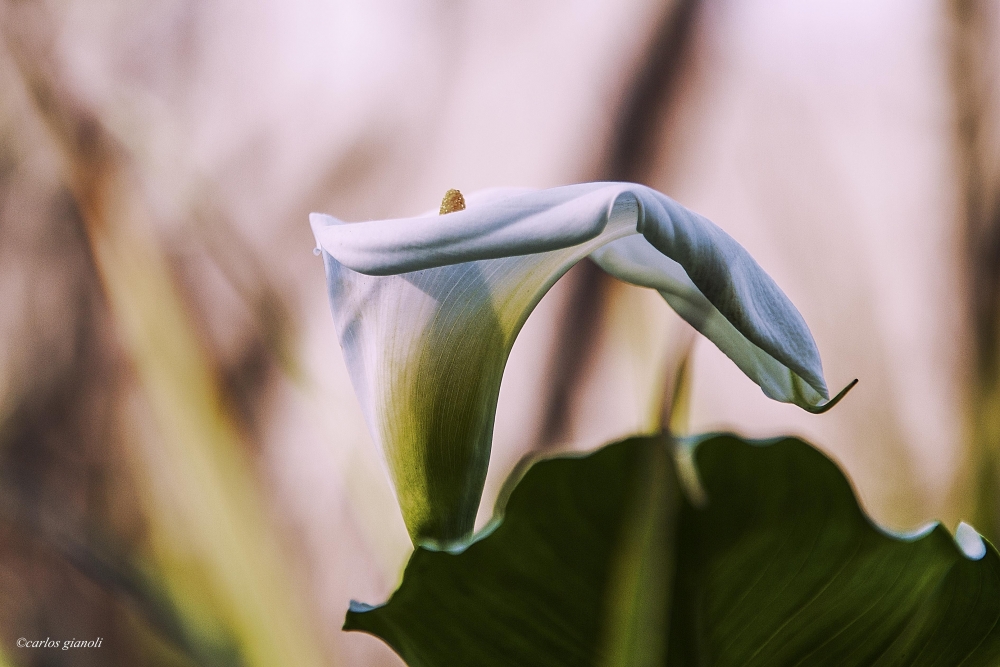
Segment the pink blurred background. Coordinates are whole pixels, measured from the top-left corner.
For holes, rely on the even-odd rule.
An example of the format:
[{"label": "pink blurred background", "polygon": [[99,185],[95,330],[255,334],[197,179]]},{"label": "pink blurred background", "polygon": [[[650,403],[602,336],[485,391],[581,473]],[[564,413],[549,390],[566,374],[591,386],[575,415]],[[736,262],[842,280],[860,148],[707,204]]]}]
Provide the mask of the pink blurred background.
[{"label": "pink blurred background", "polygon": [[[746,247],[800,308],[818,343],[832,390],[861,379],[841,405],[820,417],[769,400],[712,345],[699,338],[654,293],[618,283],[585,261],[558,283],[531,316],[515,347],[504,377],[482,523],[507,472],[529,451],[586,450],[622,436],[661,429],[685,361],[691,400],[680,430],[803,435],[843,465],[871,516],[890,529],[911,529],[929,520],[970,520],[988,537],[1000,535],[995,482],[1000,441],[1000,297],[1000,9],[988,0],[789,1],[721,0],[534,2],[255,2],[164,0],[131,3],[4,0],[0,13],[0,665],[199,665],[201,645],[235,644],[247,664],[401,665],[378,639],[339,631],[349,599],[382,602],[395,587],[411,546],[347,377],[306,215],[315,210],[354,220],[410,215],[436,206],[447,188],[545,187],[590,180],[633,180],[651,185],[715,221]],[[105,636],[102,650],[48,653],[15,647],[16,638],[85,638]],[[175,601],[166,613],[150,585]]]}]

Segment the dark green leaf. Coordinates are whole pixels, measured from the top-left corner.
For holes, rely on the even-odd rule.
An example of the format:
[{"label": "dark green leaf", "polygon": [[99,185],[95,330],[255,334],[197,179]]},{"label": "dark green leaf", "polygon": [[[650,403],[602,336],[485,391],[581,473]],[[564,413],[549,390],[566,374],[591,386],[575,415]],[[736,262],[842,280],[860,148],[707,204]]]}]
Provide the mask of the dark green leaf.
[{"label": "dark green leaf", "polygon": [[991,546],[979,561],[965,557],[945,530],[938,526],[918,539],[896,539],[875,528],[861,511],[846,480],[833,463],[805,443],[792,439],[752,444],[730,436],[713,436],[689,443],[707,501],[701,510],[679,496],[676,474],[663,439],[638,438],[609,446],[588,457],[554,459],[534,464],[511,494],[505,517],[496,530],[458,555],[417,549],[407,567],[401,587],[383,607],[353,606],[344,629],[363,630],[385,639],[412,667],[459,665],[991,665],[1000,664],[1000,557]]},{"label": "dark green leaf", "polygon": [[997,665],[1000,661],[1000,558],[991,546],[979,562],[965,558],[945,529],[938,526],[918,539],[896,539],[875,528],[859,508],[848,482],[833,462],[801,441],[789,439],[751,445],[727,435],[704,440],[696,449],[697,466],[709,503],[703,511],[688,508],[681,514],[680,533],[684,548],[679,551],[670,646],[677,665]]}]

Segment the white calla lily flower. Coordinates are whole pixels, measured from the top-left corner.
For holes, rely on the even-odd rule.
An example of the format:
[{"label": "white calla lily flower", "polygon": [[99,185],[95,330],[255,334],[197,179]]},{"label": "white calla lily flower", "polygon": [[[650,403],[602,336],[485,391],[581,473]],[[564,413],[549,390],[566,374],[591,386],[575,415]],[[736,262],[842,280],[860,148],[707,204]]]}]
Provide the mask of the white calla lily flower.
[{"label": "white calla lily flower", "polygon": [[[541,297],[573,264],[589,256],[606,271],[630,283],[655,288],[680,315],[730,357],[770,397],[818,413],[832,407],[851,386],[830,401],[816,345],[802,317],[769,276],[738,243],[710,221],[648,187],[626,183],[590,183],[543,190],[489,190],[470,195],[467,208],[444,214],[431,212],[414,218],[348,223],[314,212],[309,220],[325,261],[330,301],[349,372],[370,429],[387,462],[407,528],[415,544],[444,547],[460,544],[471,535],[488,467],[495,413],[503,371],[516,335]],[[461,208],[460,195],[451,190],[441,209]]]}]

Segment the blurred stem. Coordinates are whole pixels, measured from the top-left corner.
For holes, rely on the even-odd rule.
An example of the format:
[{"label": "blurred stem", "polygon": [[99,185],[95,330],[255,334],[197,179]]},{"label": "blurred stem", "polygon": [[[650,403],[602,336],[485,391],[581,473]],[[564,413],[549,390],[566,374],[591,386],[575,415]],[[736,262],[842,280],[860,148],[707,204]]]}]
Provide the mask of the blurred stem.
[{"label": "blurred stem", "polygon": [[14,55],[38,112],[52,132],[68,185],[76,201],[119,335],[132,361],[158,432],[151,437],[135,438],[133,455],[142,475],[150,482],[149,509],[153,546],[159,566],[179,604],[191,612],[209,603],[239,641],[245,663],[258,666],[323,664],[321,649],[310,631],[282,562],[275,531],[270,525],[250,462],[226,413],[208,361],[172,283],[171,274],[152,234],[152,218],[129,169],[126,152],[108,135],[99,122],[59,89],[46,61],[15,40]]},{"label": "blurred stem", "polygon": [[682,70],[701,5],[701,0],[671,0],[664,4],[660,19],[642,56],[618,114],[615,133],[609,148],[603,180],[645,182],[654,166],[665,115],[676,96]]},{"label": "blurred stem", "polygon": [[997,183],[993,182],[984,166],[984,159],[994,147],[986,147],[983,127],[987,112],[986,77],[987,65],[984,61],[987,41],[984,3],[979,0],[950,0],[949,7],[952,22],[951,67],[955,100],[957,163],[964,220],[963,226],[974,352],[974,363],[967,405],[970,477],[975,489],[972,519],[977,529],[996,544],[1000,535],[1000,200]]},{"label": "blurred stem", "polygon": [[681,359],[674,375],[675,380],[673,391],[666,409],[666,413],[664,421],[667,431],[672,437],[681,438],[689,435],[691,396],[691,371],[693,344],[689,340],[686,352]]},{"label": "blurred stem", "polygon": [[654,667],[663,664],[667,653],[671,593],[676,565],[675,558],[675,542],[680,496],[667,436],[663,437],[661,444],[647,449],[631,499],[610,578],[602,631],[601,667]]},{"label": "blurred stem", "polygon": [[608,309],[608,287],[613,278],[588,259],[575,266],[567,278],[574,279],[569,303],[560,323],[561,332],[557,339],[560,343],[554,347],[551,364],[546,374],[551,380],[538,442],[541,448],[551,447],[566,438],[571,416],[571,407],[587,365],[587,355],[596,344]]}]

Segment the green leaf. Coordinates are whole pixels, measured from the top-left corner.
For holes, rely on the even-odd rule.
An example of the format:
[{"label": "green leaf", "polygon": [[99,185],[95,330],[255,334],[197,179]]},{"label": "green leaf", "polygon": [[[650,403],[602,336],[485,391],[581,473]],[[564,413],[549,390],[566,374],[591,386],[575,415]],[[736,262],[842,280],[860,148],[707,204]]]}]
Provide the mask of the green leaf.
[{"label": "green leaf", "polygon": [[[1000,660],[1000,555],[989,544],[979,561],[967,557],[939,525],[911,538],[894,537],[876,528],[861,510],[845,477],[827,457],[795,438],[753,443],[723,434],[694,439],[679,447],[680,461],[694,461],[705,502],[696,506],[679,494],[678,475],[664,439],[638,438],[611,445],[587,457],[553,459],[534,464],[510,495],[505,517],[493,531],[458,554],[415,550],[400,587],[383,607],[352,604],[344,629],[368,631],[389,643],[412,667],[464,665],[996,665]],[[975,533],[966,531],[967,552],[981,546]],[[689,466],[680,466],[686,487],[696,484]]]},{"label": "green leaf", "polygon": [[752,446],[731,436],[716,436],[701,443],[695,452],[698,468],[709,502],[703,511],[688,508],[680,514],[680,535],[685,547],[678,553],[678,573],[670,645],[675,664],[754,665],[996,665],[1000,658],[1000,557],[991,546],[978,562],[965,556],[945,529],[938,524],[918,538],[900,539],[877,529],[861,510],[845,477],[831,460],[799,440],[785,439]]}]

